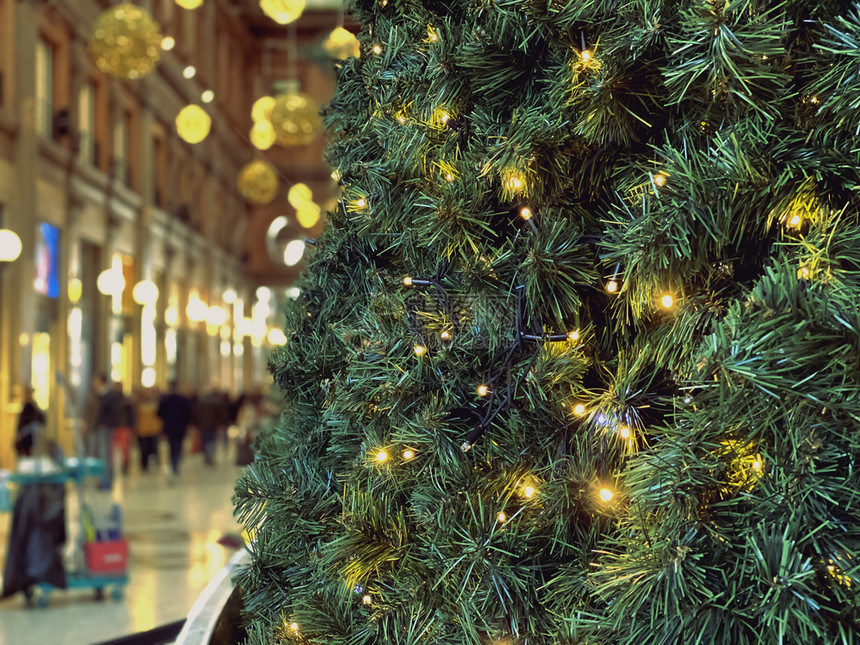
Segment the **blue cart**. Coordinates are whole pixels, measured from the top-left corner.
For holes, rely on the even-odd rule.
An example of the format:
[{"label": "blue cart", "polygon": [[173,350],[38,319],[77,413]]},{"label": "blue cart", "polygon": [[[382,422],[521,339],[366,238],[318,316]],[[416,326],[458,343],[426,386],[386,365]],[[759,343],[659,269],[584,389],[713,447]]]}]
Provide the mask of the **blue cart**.
[{"label": "blue cart", "polygon": [[[9,481],[20,486],[36,484],[65,484],[73,481],[77,486],[80,508],[84,508],[83,484],[86,479],[102,477],[105,465],[103,460],[88,458],[69,458],[62,461],[62,465],[49,471],[37,472],[15,472],[8,475]],[[128,583],[127,569],[108,575],[87,570],[83,553],[83,531],[80,538],[75,545],[76,552],[74,560],[82,564],[80,570],[66,571],[66,589],[90,588],[95,590],[96,599],[104,599],[106,590],[114,600],[120,600],[124,594],[124,588]],[[27,601],[41,607],[46,607],[49,603],[50,594],[58,588],[48,583],[38,583],[31,592],[27,594]]]}]

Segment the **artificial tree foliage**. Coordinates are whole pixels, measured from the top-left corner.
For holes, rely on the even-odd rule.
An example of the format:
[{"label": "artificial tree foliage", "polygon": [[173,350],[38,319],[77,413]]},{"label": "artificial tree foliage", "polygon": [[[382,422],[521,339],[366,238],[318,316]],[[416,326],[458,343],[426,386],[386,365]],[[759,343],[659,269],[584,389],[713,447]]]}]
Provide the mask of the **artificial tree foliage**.
[{"label": "artificial tree foliage", "polygon": [[301,295],[286,311],[286,344],[271,355],[270,368],[286,399],[281,422],[257,442],[257,456],[236,487],[236,513],[251,533],[252,563],[241,572],[251,643],[592,645],[860,644],[860,221],[860,6],[852,2],[791,0],[359,0],[354,8],[363,53],[340,66],[336,96],[324,113],[331,140],[327,157],[344,192],[300,279]]}]

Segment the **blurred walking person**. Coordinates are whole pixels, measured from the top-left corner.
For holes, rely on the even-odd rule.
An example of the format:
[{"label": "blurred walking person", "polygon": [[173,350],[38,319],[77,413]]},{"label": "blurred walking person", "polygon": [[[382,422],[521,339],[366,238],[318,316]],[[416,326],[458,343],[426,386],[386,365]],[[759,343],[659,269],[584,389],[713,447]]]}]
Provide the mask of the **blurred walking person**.
[{"label": "blurred walking person", "polygon": [[162,434],[163,423],[158,414],[159,403],[157,393],[154,388],[144,388],[138,392],[136,403],[136,425],[140,454],[141,472],[147,472],[150,460],[154,455],[158,460],[158,437]]},{"label": "blurred walking person", "polygon": [[16,456],[32,456],[34,447],[41,429],[45,423],[45,416],[33,399],[33,389],[28,386],[21,386],[22,407],[16,424],[15,446]]},{"label": "blurred walking person", "polygon": [[104,490],[112,487],[114,474],[113,467],[113,452],[115,425],[122,399],[122,392],[111,386],[104,374],[98,374],[94,379],[93,386],[99,394],[97,408],[93,423],[95,436],[93,440],[95,457],[104,460],[104,470],[101,485]]},{"label": "blurred walking person", "polygon": [[114,430],[113,445],[120,453],[123,474],[128,474],[130,463],[130,451],[131,443],[136,431],[136,412],[133,400],[122,392],[122,383],[116,382],[113,387],[117,395],[116,415],[114,421]]},{"label": "blurred walking person", "polygon": [[161,397],[156,415],[163,421],[163,431],[169,442],[172,474],[175,478],[179,473],[179,468],[182,456],[183,443],[192,415],[191,401],[180,393],[177,382],[171,382],[168,393]]},{"label": "blurred walking person", "polygon": [[200,432],[205,463],[211,466],[215,464],[216,437],[219,429],[229,426],[229,411],[222,395],[215,388],[210,388],[205,394],[198,399],[194,412],[194,424]]}]

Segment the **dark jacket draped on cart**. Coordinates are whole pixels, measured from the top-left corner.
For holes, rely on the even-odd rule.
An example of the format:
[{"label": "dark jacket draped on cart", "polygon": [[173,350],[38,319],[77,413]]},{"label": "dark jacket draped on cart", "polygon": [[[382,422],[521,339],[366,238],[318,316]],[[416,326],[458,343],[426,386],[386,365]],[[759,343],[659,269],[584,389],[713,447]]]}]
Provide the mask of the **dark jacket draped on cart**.
[{"label": "dark jacket draped on cart", "polygon": [[20,591],[28,591],[35,583],[48,583],[56,587],[65,588],[66,580],[61,551],[66,539],[65,518],[65,487],[61,484],[34,483],[21,486],[14,506],[4,572],[2,597],[10,596]]}]

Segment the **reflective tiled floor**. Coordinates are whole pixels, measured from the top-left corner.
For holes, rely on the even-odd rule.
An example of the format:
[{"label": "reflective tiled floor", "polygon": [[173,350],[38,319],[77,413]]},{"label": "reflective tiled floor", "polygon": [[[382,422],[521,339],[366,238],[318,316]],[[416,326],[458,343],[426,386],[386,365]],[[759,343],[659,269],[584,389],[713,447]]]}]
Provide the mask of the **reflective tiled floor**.
[{"label": "reflective tiled floor", "polygon": [[[157,627],[183,618],[209,580],[235,551],[218,543],[225,535],[238,537],[239,528],[232,518],[231,494],[240,469],[232,465],[232,456],[222,449],[216,467],[204,467],[200,454],[186,457],[178,482],[171,483],[163,471],[141,473],[133,466],[129,475],[119,481],[113,495],[122,502],[124,529],[130,544],[129,582],[123,599],[96,601],[92,590],[65,590],[50,594],[48,608],[28,608],[22,594],[0,601],[0,645],[86,645]],[[10,514],[0,514],[0,562],[5,562]],[[70,526],[77,517],[75,494],[70,490],[67,510]]]}]

